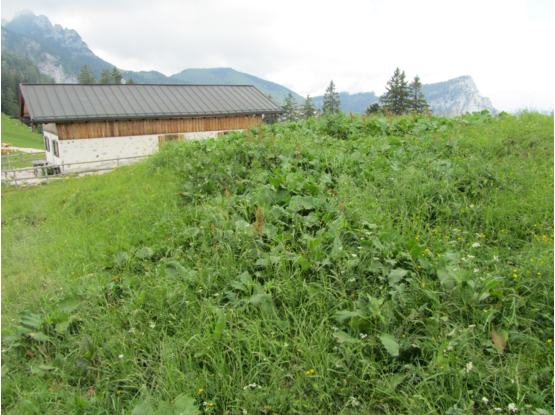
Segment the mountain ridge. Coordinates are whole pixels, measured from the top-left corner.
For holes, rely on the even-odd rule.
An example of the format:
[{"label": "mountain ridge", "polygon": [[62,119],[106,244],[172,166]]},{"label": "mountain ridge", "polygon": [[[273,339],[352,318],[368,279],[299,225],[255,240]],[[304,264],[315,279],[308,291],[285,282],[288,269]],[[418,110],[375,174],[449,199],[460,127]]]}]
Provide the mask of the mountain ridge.
[{"label": "mountain ridge", "polygon": [[[11,21],[2,20],[2,50],[23,57],[29,58],[39,69],[42,73],[52,76],[57,83],[77,83],[77,77],[83,65],[89,65],[99,80],[102,70],[111,69],[115,66],[95,55],[75,30],[64,28],[58,24],[53,25],[45,15],[36,16],[33,12],[26,10],[17,14]],[[302,104],[305,98],[286,87],[258,77],[229,68],[190,68],[169,76],[156,71],[137,71],[118,69],[125,79],[133,78],[135,83],[182,84],[208,84],[253,85],[267,95],[271,94],[274,102],[281,104],[290,92],[298,104]],[[470,76],[465,75],[446,81],[422,85],[422,90],[433,111],[438,115],[454,115],[486,109],[493,113],[497,113],[490,100],[480,95],[476,85]],[[380,101],[374,91],[354,93],[340,92],[340,109],[347,113],[363,113],[370,104]],[[313,97],[314,104],[320,109],[323,103],[323,95]]]}]

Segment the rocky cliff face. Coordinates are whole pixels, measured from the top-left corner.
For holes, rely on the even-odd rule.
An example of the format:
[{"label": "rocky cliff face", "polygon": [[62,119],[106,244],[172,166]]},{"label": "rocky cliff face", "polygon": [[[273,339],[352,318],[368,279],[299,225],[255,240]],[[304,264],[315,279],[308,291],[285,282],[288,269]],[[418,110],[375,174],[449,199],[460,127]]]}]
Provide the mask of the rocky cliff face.
[{"label": "rocky cliff face", "polygon": [[68,73],[61,61],[60,55],[56,53],[45,45],[31,38],[24,36],[15,34],[2,27],[2,51],[13,53],[19,56],[28,58],[37,66],[41,73],[51,76],[58,83],[77,83],[77,78],[74,74]]},{"label": "rocky cliff face", "polygon": [[62,49],[67,52],[72,56],[81,56],[96,57],[76,31],[72,29],[64,29],[61,25],[57,24],[53,25],[46,16],[42,15],[36,16],[32,11],[24,11],[19,13],[9,22],[2,25],[5,28],[11,31],[34,39],[48,46],[58,49]]},{"label": "rocky cliff face", "polygon": [[496,112],[489,98],[482,97],[479,92],[476,85],[470,76],[463,76],[444,82],[423,85],[422,90],[428,103],[436,115],[458,115],[469,112],[481,111],[485,109],[489,110],[494,115]]}]

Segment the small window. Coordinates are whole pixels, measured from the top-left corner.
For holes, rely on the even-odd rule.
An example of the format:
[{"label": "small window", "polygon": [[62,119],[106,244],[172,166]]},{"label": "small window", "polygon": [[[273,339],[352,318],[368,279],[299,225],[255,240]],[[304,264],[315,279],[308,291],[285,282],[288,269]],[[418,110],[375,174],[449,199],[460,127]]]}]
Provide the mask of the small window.
[{"label": "small window", "polygon": [[50,152],[50,139],[46,136],[44,136],[44,140],[45,150],[48,152]]},{"label": "small window", "polygon": [[56,157],[60,157],[59,152],[58,142],[55,139],[53,142],[53,150],[54,154]]}]

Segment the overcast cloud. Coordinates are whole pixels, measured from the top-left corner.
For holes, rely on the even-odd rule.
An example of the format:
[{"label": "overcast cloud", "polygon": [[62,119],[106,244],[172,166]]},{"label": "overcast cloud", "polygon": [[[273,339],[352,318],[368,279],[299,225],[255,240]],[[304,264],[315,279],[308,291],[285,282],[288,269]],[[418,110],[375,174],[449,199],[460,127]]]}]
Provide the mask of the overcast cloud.
[{"label": "overcast cloud", "polygon": [[418,73],[423,83],[434,83],[465,75],[472,76],[482,95],[490,98],[495,108],[508,111],[524,108],[553,109],[555,82],[553,78],[555,71],[553,48],[554,30],[554,0],[473,0],[457,1],[435,0],[374,0],[343,2],[284,0],[279,2],[206,0],[170,1],[135,0],[80,2],[73,0],[2,0],[2,18],[10,20],[18,10],[27,9],[47,16],[52,23],[76,30],[94,53],[123,70],[157,70],[169,76],[188,68],[230,67],[283,85],[302,95],[322,95],[332,78],[338,90],[352,93],[373,91],[381,95],[396,66],[405,71],[410,80]]}]

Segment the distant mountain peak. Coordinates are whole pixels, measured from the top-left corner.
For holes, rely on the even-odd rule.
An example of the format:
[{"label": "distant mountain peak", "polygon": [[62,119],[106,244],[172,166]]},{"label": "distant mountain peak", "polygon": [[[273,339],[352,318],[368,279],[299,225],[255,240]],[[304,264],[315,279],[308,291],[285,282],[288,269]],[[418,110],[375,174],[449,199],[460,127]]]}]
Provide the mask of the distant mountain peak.
[{"label": "distant mountain peak", "polygon": [[30,37],[51,47],[58,48],[63,48],[75,56],[79,55],[92,57],[95,56],[88,46],[74,29],[67,29],[58,24],[52,24],[46,15],[36,15],[30,10],[24,10],[17,12],[12,20],[2,25],[4,27],[15,33]]}]

